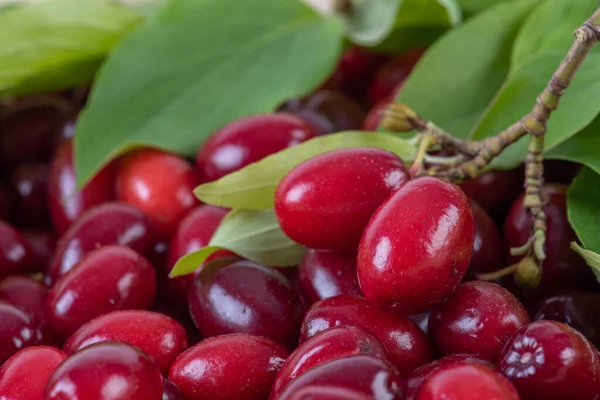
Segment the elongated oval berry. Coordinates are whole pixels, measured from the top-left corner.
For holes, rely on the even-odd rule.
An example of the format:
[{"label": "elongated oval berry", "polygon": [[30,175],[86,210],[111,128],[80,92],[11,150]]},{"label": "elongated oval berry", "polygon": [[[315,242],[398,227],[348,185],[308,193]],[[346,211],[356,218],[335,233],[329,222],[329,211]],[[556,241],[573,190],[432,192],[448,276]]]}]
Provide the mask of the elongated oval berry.
[{"label": "elongated oval berry", "polygon": [[283,178],[277,187],[275,197],[275,211],[282,229],[291,239],[309,248],[350,252],[355,253],[362,233],[372,215],[389,195],[400,188],[410,177],[401,159],[392,153],[384,150],[367,148],[354,148],[337,150],[317,156],[298,165]]},{"label": "elongated oval berry", "polygon": [[13,226],[5,222],[0,220],[0,278],[11,275],[20,274],[24,274],[34,272],[43,266],[39,263],[32,248],[20,232]]},{"label": "elongated oval berry", "polygon": [[145,214],[134,207],[125,203],[111,202],[94,207],[81,216],[77,222],[72,225],[59,242],[45,278],[46,284],[51,285],[68,272],[85,256],[90,252],[100,247],[110,245],[120,245],[129,247],[143,255],[147,255],[154,249],[155,237],[154,229],[150,220]]},{"label": "elongated oval berry", "polygon": [[597,350],[578,332],[566,325],[555,321],[537,321],[523,328],[513,335],[502,350],[498,362],[498,366],[500,370],[515,386],[524,399],[531,400],[563,399],[576,400],[596,400],[600,391],[600,357]]},{"label": "elongated oval berry", "polygon": [[38,323],[28,314],[24,311],[10,304],[6,303],[0,302],[0,364],[4,363],[6,360],[18,351],[29,346],[44,344],[45,340],[44,332],[39,327]]},{"label": "elongated oval berry", "polygon": [[443,303],[439,305],[432,311],[429,321],[429,333],[438,349],[445,355],[464,353],[475,355],[491,361],[495,361],[502,347],[512,334],[530,323],[530,318],[525,309],[516,297],[507,290],[497,284],[481,281],[473,281],[460,284],[455,292]]},{"label": "elongated oval berry", "polygon": [[66,357],[63,352],[55,348],[47,346],[32,346],[19,351],[4,363],[0,369],[0,398],[3,400],[39,400],[41,399],[48,380],[53,372]]},{"label": "elongated oval berry", "polygon": [[182,325],[166,315],[142,310],[117,311],[102,315],[85,324],[80,328],[68,339],[63,348],[66,354],[71,354],[94,343],[108,341],[118,341],[127,343],[135,346],[147,353],[153,359],[164,374],[168,374],[169,369],[176,357],[186,349],[188,345],[186,332]]},{"label": "elongated oval berry", "polygon": [[217,400],[263,400],[267,398],[276,375],[289,353],[282,345],[264,337],[245,334],[230,334],[204,340],[191,348],[178,357],[172,366],[168,378],[179,387],[185,400],[202,400],[206,399]]},{"label": "elongated oval berry", "polygon": [[496,227],[493,221],[483,208],[474,201],[469,199],[473,214],[475,229],[473,245],[473,250],[469,268],[469,275],[474,277],[478,274],[493,272],[503,267],[503,261],[502,246],[500,236]]},{"label": "elongated oval berry", "polygon": [[34,321],[41,323],[45,320],[44,313],[44,304],[49,290],[42,284],[26,276],[20,276],[10,276],[0,281],[0,299],[9,303],[31,315]]},{"label": "elongated oval berry", "polygon": [[465,275],[471,258],[474,235],[474,221],[467,198],[457,186],[435,178],[425,177],[408,182],[385,202],[373,216],[365,230],[360,245],[358,256],[358,276],[362,291],[368,300],[374,304],[401,313],[415,314],[425,311],[451,294]]},{"label": "elongated oval berry", "polygon": [[374,336],[359,328],[347,326],[348,327],[334,327],[321,332],[304,342],[290,355],[277,375],[272,387],[270,399],[275,400],[288,383],[310,369],[329,361],[355,355],[371,355],[385,359],[387,354],[381,343]]},{"label": "elongated oval berry", "polygon": [[336,326],[354,326],[362,329],[374,335],[385,347],[389,360],[404,374],[409,373],[415,369],[431,361],[433,357],[433,350],[425,334],[408,318],[400,315],[396,315],[376,307],[369,303],[365,299],[352,296],[337,296],[315,303],[306,313],[302,324],[301,335],[301,342],[305,341],[320,332]]},{"label": "elongated oval berry", "polygon": [[326,385],[351,390],[371,396],[376,400],[398,400],[402,399],[402,380],[397,369],[388,362],[380,358],[364,355],[356,355],[327,362],[309,370],[292,381],[283,391],[277,400],[289,400],[296,393],[306,387],[316,385]]},{"label": "elongated oval berry", "polygon": [[326,385],[310,385],[297,391],[296,393],[290,395],[289,400],[373,400],[372,396],[357,391]]},{"label": "elongated oval berry", "polygon": [[107,246],[90,253],[66,275],[60,279],[50,291],[46,303],[46,309],[50,324],[55,332],[63,338],[67,338],[84,324],[99,316],[109,312],[124,309],[145,309],[150,307],[156,292],[156,285],[155,274],[149,262],[130,248],[119,246]]},{"label": "elongated oval berry", "polygon": [[68,357],[52,374],[47,384],[44,395],[43,400],[83,399],[88,400],[161,400],[163,389],[162,377],[158,368],[149,356],[133,346],[119,342],[103,342],[88,347]]}]

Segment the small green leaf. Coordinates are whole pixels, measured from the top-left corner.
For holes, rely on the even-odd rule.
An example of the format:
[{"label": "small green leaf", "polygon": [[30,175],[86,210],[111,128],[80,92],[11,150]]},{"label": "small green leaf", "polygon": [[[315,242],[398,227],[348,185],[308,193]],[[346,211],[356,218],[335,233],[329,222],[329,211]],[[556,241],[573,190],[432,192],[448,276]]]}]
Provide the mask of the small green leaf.
[{"label": "small green leaf", "polygon": [[402,0],[350,0],[351,12],[348,18],[344,18],[346,32],[348,36],[353,42],[366,46],[373,46],[382,42],[393,30],[396,19]]},{"label": "small green leaf", "polygon": [[273,210],[249,210],[240,209],[232,211],[224,218],[207,247],[185,256],[178,261],[169,276],[176,277],[193,272],[213,253],[222,249],[227,249],[245,258],[267,266],[293,266],[299,263],[304,253],[304,248],[291,240],[281,231],[277,219]]},{"label": "small green leaf", "polygon": [[573,228],[584,247],[596,252],[600,252],[600,209],[598,206],[600,203],[600,175],[588,168],[584,168],[578,175],[573,182],[567,193],[567,211],[569,220]]},{"label": "small green leaf", "polygon": [[223,125],[240,117],[272,111],[284,100],[302,95],[317,87],[332,72],[341,51],[343,34],[341,21],[333,18],[325,20],[301,2],[289,0],[176,0],[159,9],[156,15],[120,43],[102,68],[92,91],[88,106],[81,115],[75,137],[75,161],[79,185],[85,183],[104,164],[128,148],[138,145],[157,147],[191,156],[207,136]]},{"label": "small green leaf", "polygon": [[195,189],[196,196],[204,202],[229,208],[268,209],[273,207],[274,195],[278,183],[293,167],[317,155],[330,151],[343,148],[364,147],[376,148],[388,150],[393,152],[406,161],[413,159],[416,150],[409,141],[390,135],[382,133],[348,132],[317,137],[301,144],[274,154],[214,182],[201,185]]},{"label": "small green leaf", "polygon": [[0,95],[17,95],[62,89],[75,85],[90,82],[105,56],[126,33],[142,20],[141,16],[133,10],[113,4],[104,0],[56,0],[49,2],[44,2],[15,6],[0,13]]},{"label": "small green leaf", "polygon": [[600,146],[597,145],[600,143],[600,117],[597,117],[594,121],[583,130],[571,138],[551,150],[545,154],[546,158],[565,160],[583,164],[600,174]]},{"label": "small green leaf", "polygon": [[600,282],[600,255],[592,251],[584,249],[575,242],[571,242],[571,249],[577,253],[582,256],[588,265],[592,270],[598,281]]}]

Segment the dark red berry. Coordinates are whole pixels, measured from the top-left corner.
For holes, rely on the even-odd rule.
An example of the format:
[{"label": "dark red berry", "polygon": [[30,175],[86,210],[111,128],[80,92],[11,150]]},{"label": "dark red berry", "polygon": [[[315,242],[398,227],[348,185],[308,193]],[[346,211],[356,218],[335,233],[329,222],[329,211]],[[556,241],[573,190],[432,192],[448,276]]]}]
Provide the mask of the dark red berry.
[{"label": "dark red berry", "polygon": [[10,357],[18,351],[24,348],[45,343],[46,337],[33,317],[24,311],[8,303],[0,302],[0,366]]},{"label": "dark red berry", "polygon": [[150,220],[145,214],[134,207],[124,203],[111,202],[93,208],[86,212],[64,235],[59,242],[55,253],[44,281],[50,285],[66,274],[90,252],[100,247],[108,245],[120,245],[129,247],[143,255],[150,254],[154,247],[155,241],[154,229]]},{"label": "dark red berry", "polygon": [[99,316],[112,311],[127,309],[145,309],[150,307],[156,292],[156,282],[154,272],[149,262],[130,248],[119,246],[106,246],[90,253],[67,274],[57,281],[50,291],[46,303],[46,311],[51,325],[54,331],[63,338],[67,338],[84,324]]},{"label": "dark red berry", "polygon": [[369,88],[368,99],[372,105],[383,99],[391,95],[394,91],[396,87],[404,81],[423,54],[423,49],[409,51],[386,63],[378,70]]},{"label": "dark red berry", "polygon": [[34,346],[19,351],[3,364],[0,370],[0,398],[3,400],[41,400],[47,382],[53,372],[66,357],[64,353],[56,348],[45,346]]},{"label": "dark red berry", "polygon": [[266,114],[243,118],[228,124],[213,134],[199,149],[196,158],[196,165],[202,182],[208,182],[216,180],[247,165],[260,160],[269,155],[290,147],[294,146],[314,137],[315,133],[311,127],[303,121],[295,116],[284,114]]},{"label": "dark red berry", "polygon": [[184,400],[202,400],[206,399],[217,400],[267,400],[274,379],[289,353],[282,345],[264,337],[245,334],[231,334],[208,339],[199,343],[179,356],[172,366],[168,378],[181,389]]},{"label": "dark red berry", "polygon": [[570,184],[581,169],[582,165],[577,163],[563,160],[544,160],[544,178],[546,182],[554,182],[566,184]]},{"label": "dark red berry", "polygon": [[335,326],[354,326],[362,329],[374,335],[385,347],[389,360],[404,374],[409,373],[415,369],[431,361],[433,357],[433,352],[430,344],[424,333],[407,317],[393,314],[378,308],[369,303],[365,299],[353,296],[337,296],[315,303],[305,314],[301,332],[301,342],[305,341],[318,333]]},{"label": "dark red berry", "polygon": [[355,253],[362,233],[372,215],[388,196],[402,186],[409,178],[408,172],[401,159],[392,153],[384,150],[365,148],[355,148],[337,150],[314,157],[297,166],[284,177],[277,187],[275,198],[275,210],[282,229],[291,239],[309,248],[342,251]]},{"label": "dark red berry", "polygon": [[9,192],[0,181],[0,220],[8,220],[12,214],[11,209]]},{"label": "dark red berry", "polygon": [[346,389],[334,386],[325,385],[310,385],[305,387],[290,395],[289,400],[371,400],[374,398],[367,394],[362,393],[358,391]]},{"label": "dark red berry", "polygon": [[502,268],[504,265],[503,260],[502,245],[499,233],[491,217],[473,200],[469,199],[473,214],[475,227],[475,232],[473,244],[473,251],[469,268],[469,275],[473,277],[479,274],[492,272]]},{"label": "dark red berry", "polygon": [[359,286],[356,271],[356,257],[351,254],[338,253],[308,249],[305,254],[303,259],[298,268],[298,283],[305,299],[311,304],[323,299],[340,295],[351,295],[362,296]]},{"label": "dark red berry", "polygon": [[40,162],[32,162],[21,165],[12,171],[10,178],[10,186],[12,201],[12,211],[13,219],[18,226],[34,226],[39,227],[48,225],[50,221],[48,202],[48,191],[49,169],[47,164]]},{"label": "dark red berry", "polygon": [[498,366],[501,371],[515,386],[524,399],[531,400],[563,399],[576,400],[596,400],[600,391],[600,357],[597,350],[578,332],[566,325],[555,321],[536,321],[514,334],[502,350],[498,362]]},{"label": "dark red berry", "polygon": [[180,389],[173,383],[167,379],[163,378],[163,389],[162,400],[180,400],[182,399],[182,395]]},{"label": "dark red berry", "polygon": [[103,342],[88,347],[68,357],[52,374],[45,389],[44,400],[82,399],[89,400],[162,400],[163,387],[162,378],[158,368],[149,356],[133,346],[119,342]]},{"label": "dark red berry", "polygon": [[35,254],[40,263],[42,269],[46,270],[47,266],[50,262],[56,249],[57,239],[55,233],[49,229],[28,229],[22,230],[22,234]]},{"label": "dark red berry", "polygon": [[425,311],[451,294],[466,273],[471,257],[474,235],[474,222],[470,206],[465,195],[457,186],[435,178],[427,177],[410,181],[386,200],[370,220],[361,240],[358,256],[358,276],[361,289],[370,302],[397,312],[415,314]]},{"label": "dark red berry", "polygon": [[10,275],[19,274],[24,274],[38,271],[43,267],[37,258],[32,248],[20,232],[13,226],[3,221],[0,221],[0,278]]},{"label": "dark red berry", "polygon": [[10,276],[0,281],[0,300],[3,300],[28,313],[38,324],[44,321],[44,304],[49,290],[42,284],[26,276]]},{"label": "dark red berry", "polygon": [[303,311],[296,292],[284,276],[275,270],[245,260],[223,259],[223,261],[206,265],[199,273],[190,292],[190,313],[198,329],[204,337],[208,337],[232,333],[248,333],[268,337],[292,349],[297,345],[298,333]]},{"label": "dark red berry", "polygon": [[307,371],[323,363],[333,360],[355,355],[371,355],[385,359],[386,355],[384,347],[374,336],[358,328],[347,326],[345,327],[334,327],[321,332],[304,342],[290,355],[277,375],[272,387],[270,399],[277,399],[282,390],[293,380]]},{"label": "dark red berry", "polygon": [[523,190],[524,173],[522,168],[518,168],[513,170],[501,171],[490,171],[480,174],[476,178],[468,180],[460,185],[465,194],[483,208],[489,215],[495,219],[502,216]]},{"label": "dark red berry", "polygon": [[193,194],[197,181],[193,170],[187,161],[175,155],[157,150],[145,149],[133,153],[124,157],[120,162],[118,167],[116,184],[117,198],[136,207],[150,216],[155,226],[159,238],[165,240],[170,238],[175,231],[181,219],[198,203]]}]

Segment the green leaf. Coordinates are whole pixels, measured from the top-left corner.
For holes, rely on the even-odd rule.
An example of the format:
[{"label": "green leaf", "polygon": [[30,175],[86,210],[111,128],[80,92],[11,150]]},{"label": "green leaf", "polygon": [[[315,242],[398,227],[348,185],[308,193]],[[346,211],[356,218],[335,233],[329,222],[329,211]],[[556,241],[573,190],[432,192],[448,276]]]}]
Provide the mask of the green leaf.
[{"label": "green leaf", "polygon": [[274,154],[214,182],[201,185],[195,189],[196,196],[204,202],[229,208],[268,209],[273,207],[274,195],[278,183],[291,169],[302,162],[322,153],[342,148],[367,147],[385,149],[393,152],[406,161],[414,159],[415,148],[409,141],[390,135],[382,133],[344,132],[315,138],[296,146]]},{"label": "green leaf", "polygon": [[44,2],[15,6],[0,13],[0,95],[17,95],[35,92],[58,90],[90,81],[106,55],[127,32],[142,20],[141,16],[132,10],[101,0],[56,0],[49,2]]},{"label": "green leaf", "polygon": [[273,210],[249,210],[240,209],[232,211],[224,218],[207,247],[185,256],[178,261],[171,272],[170,277],[181,276],[195,271],[214,252],[224,249],[229,250],[245,258],[267,266],[290,266],[297,265],[301,260],[305,250],[286,236],[281,230]]},{"label": "green leaf", "polygon": [[485,10],[502,2],[506,0],[457,0],[459,5],[463,11],[464,15],[473,15]]},{"label": "green leaf", "polygon": [[284,100],[302,95],[317,87],[332,72],[342,48],[342,23],[336,19],[324,19],[302,3],[290,0],[175,0],[162,9],[150,20],[120,43],[100,71],[88,105],[80,117],[75,138],[75,160],[79,186],[89,180],[102,165],[128,148],[143,145],[160,148],[191,156],[207,136],[223,125],[240,117],[271,111]]},{"label": "green leaf", "polygon": [[600,143],[600,117],[597,117],[594,121],[583,130],[568,140],[554,148],[544,155],[546,158],[566,160],[583,164],[600,174],[600,146],[597,145]]},{"label": "green leaf", "polygon": [[412,108],[425,118],[435,122],[439,126],[459,137],[467,137],[472,128],[486,109],[507,76],[512,46],[522,23],[535,4],[536,0],[522,0],[503,3],[497,5],[476,16],[457,29],[452,30],[443,36],[429,49],[413,71],[400,93],[399,100]]},{"label": "green leaf", "polygon": [[567,193],[567,211],[569,220],[573,228],[584,247],[596,252],[600,252],[600,209],[598,206],[600,203],[600,175],[588,168],[583,168],[573,182]]},{"label": "green leaf", "polygon": [[575,242],[571,242],[571,249],[583,257],[586,262],[591,268],[598,281],[600,282],[600,255],[592,251],[584,249]]}]

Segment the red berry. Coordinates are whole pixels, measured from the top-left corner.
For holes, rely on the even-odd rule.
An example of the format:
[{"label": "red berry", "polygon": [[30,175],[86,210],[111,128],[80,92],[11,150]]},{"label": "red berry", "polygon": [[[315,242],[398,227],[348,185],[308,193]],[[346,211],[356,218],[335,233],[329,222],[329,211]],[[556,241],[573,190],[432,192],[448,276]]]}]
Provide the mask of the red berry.
[{"label": "red berry", "polygon": [[327,362],[309,370],[288,384],[277,400],[290,400],[298,392],[304,388],[316,385],[324,385],[349,390],[368,395],[373,399],[383,399],[398,400],[402,399],[402,380],[397,369],[388,362],[380,358],[364,355],[356,355]]},{"label": "red berry", "polygon": [[358,283],[356,272],[356,257],[352,255],[308,249],[305,254],[298,268],[298,283],[306,300],[311,304],[323,299],[340,295],[351,295],[362,296]]},{"label": "red berry", "polygon": [[504,267],[501,240],[497,229],[491,217],[473,200],[469,199],[474,219],[475,231],[473,245],[473,250],[469,270],[469,274],[475,276],[479,274],[492,272]]},{"label": "red berry", "polygon": [[56,348],[45,346],[34,346],[19,351],[3,364],[0,370],[0,398],[3,400],[41,400],[47,382],[53,372],[66,357],[64,353]]},{"label": "red berry", "polygon": [[208,265],[200,271],[190,292],[190,313],[197,327],[204,337],[208,337],[232,333],[247,333],[264,336],[283,344],[290,349],[296,347],[303,310],[296,292],[284,276],[275,270],[244,260],[225,260],[221,263],[217,262]]},{"label": "red berry", "polygon": [[416,314],[425,311],[451,294],[466,273],[471,257],[474,235],[474,221],[467,198],[457,186],[435,178],[426,177],[410,181],[386,200],[370,220],[361,240],[358,256],[358,276],[362,291],[369,301],[379,306],[403,313]]},{"label": "red berry", "polygon": [[270,399],[277,399],[282,390],[293,380],[307,371],[326,362],[333,360],[355,355],[371,355],[384,359],[386,358],[385,350],[379,341],[372,335],[358,328],[357,327],[334,327],[321,332],[304,342],[290,355],[277,375],[272,387]]},{"label": "red berry", "polygon": [[55,332],[65,339],[77,330],[85,323],[108,312],[125,309],[145,309],[150,307],[154,298],[156,290],[155,274],[149,262],[130,248],[119,246],[106,246],[90,253],[67,274],[57,281],[50,291],[46,303],[46,310],[51,325]]},{"label": "red berry", "polygon": [[37,271],[43,267],[37,258],[32,248],[20,232],[11,225],[3,221],[0,221],[0,278],[10,275],[19,274],[24,274]]},{"label": "red berry", "polygon": [[179,222],[197,203],[193,193],[196,183],[196,179],[192,167],[183,159],[175,155],[160,151],[147,149],[135,152],[123,158],[118,166],[116,185],[117,196],[119,200],[129,203],[149,215],[154,223],[159,239],[169,239],[175,231]]},{"label": "red berry", "polygon": [[430,344],[424,333],[407,317],[393,314],[378,308],[369,303],[364,299],[352,296],[337,296],[315,303],[305,314],[301,332],[301,342],[305,341],[320,332],[335,326],[354,326],[362,329],[374,335],[385,347],[389,360],[404,374],[409,373],[415,369],[431,361],[433,357],[433,352]]},{"label": "red berry", "polygon": [[202,182],[211,182],[240,169],[247,165],[258,161],[267,156],[303,142],[314,137],[316,133],[304,122],[295,116],[284,114],[264,114],[240,119],[226,125],[212,135],[199,149],[196,158],[196,165],[201,176]]},{"label": "red berry", "polygon": [[44,400],[82,399],[89,400],[161,400],[163,389],[162,379],[159,369],[149,356],[133,346],[119,342],[103,342],[88,347],[68,357],[52,374],[45,389]]},{"label": "red berry", "polygon": [[537,321],[523,328],[513,335],[501,352],[498,363],[499,369],[515,386],[524,399],[531,400],[563,399],[576,400],[596,400],[600,391],[600,357],[597,350],[578,332],[566,325],[552,321]]},{"label": "red berry", "polygon": [[370,103],[374,104],[383,99],[391,95],[396,87],[404,81],[423,54],[423,49],[409,51],[386,63],[378,70],[373,80],[369,89],[368,98]]},{"label": "red berry", "polygon": [[53,224],[60,237],[79,216],[92,207],[108,201],[114,200],[115,196],[114,189],[114,169],[113,165],[106,166],[89,181],[82,190],[77,190],[75,170],[73,164],[73,150],[71,141],[65,141],[56,151],[51,167],[48,185],[48,192],[49,206]]},{"label": "red berry", "polygon": [[111,202],[93,208],[86,212],[64,235],[59,242],[55,253],[45,278],[46,283],[50,285],[66,274],[90,252],[100,247],[110,245],[120,245],[129,247],[139,253],[144,255],[148,254],[153,250],[155,241],[154,229],[150,220],[145,214],[134,207],[124,203]]},{"label": "red berry", "polygon": [[172,366],[169,375],[169,379],[180,387],[185,400],[202,400],[206,399],[217,400],[263,400],[267,398],[272,384],[288,353],[283,346],[267,338],[245,334],[231,334],[208,339],[199,343],[179,356]]},{"label": "red berry", "polygon": [[137,310],[127,310],[125,311],[117,311],[102,315],[87,323],[80,328],[68,339],[63,348],[68,355],[97,342],[112,341],[124,342],[135,346],[147,353],[153,359],[164,374],[168,374],[169,369],[175,358],[187,348],[187,336],[184,329],[179,323],[165,315],[147,311]]},{"label": "red berry", "polygon": [[26,276],[10,276],[0,281],[0,299],[5,301],[26,312],[32,317],[35,322],[40,323],[44,321],[44,304],[48,293],[48,289],[40,283]]},{"label": "red berry", "polygon": [[45,343],[46,338],[36,321],[28,314],[24,311],[14,306],[7,303],[0,302],[0,365],[4,363],[7,359],[20,350],[27,347]]},{"label": "red berry", "polygon": [[523,189],[524,174],[522,168],[518,168],[513,170],[501,171],[490,171],[480,174],[476,178],[468,180],[460,185],[462,189],[469,198],[474,200],[479,205],[490,215],[495,218],[504,214]]},{"label": "red berry", "polygon": [[8,220],[12,214],[11,209],[9,192],[0,181],[0,220]]},{"label": "red berry", "polygon": [[46,226],[50,221],[48,202],[48,190],[49,168],[47,164],[39,162],[32,162],[21,165],[12,171],[10,178],[10,186],[12,201],[14,221],[20,226]]},{"label": "red berry", "polygon": [[381,116],[383,109],[393,102],[393,97],[385,97],[377,102],[369,111],[365,118],[363,122],[362,129],[366,131],[377,131],[378,126]]},{"label": "red berry", "polygon": [[44,271],[52,258],[56,248],[56,243],[57,239],[55,234],[52,230],[46,229],[28,229],[22,231],[22,234],[30,246],[40,263]]},{"label": "red berry", "polygon": [[297,166],[284,177],[277,187],[275,198],[275,210],[282,229],[291,239],[309,248],[342,251],[355,253],[362,233],[372,215],[388,196],[399,188],[408,180],[409,176],[402,160],[392,153],[384,150],[364,148],[338,150],[323,154],[308,160]]},{"label": "red berry", "polygon": [[470,364],[466,365],[450,365],[439,368],[428,377],[423,383],[416,396],[416,400],[444,400],[448,399],[467,400],[481,400],[485,399],[504,400],[520,400],[519,394],[514,387],[508,380],[498,373],[483,365],[477,364]]},{"label": "red berry", "polygon": [[372,396],[357,391],[326,385],[311,385],[305,387],[290,395],[289,400],[373,400]]}]

